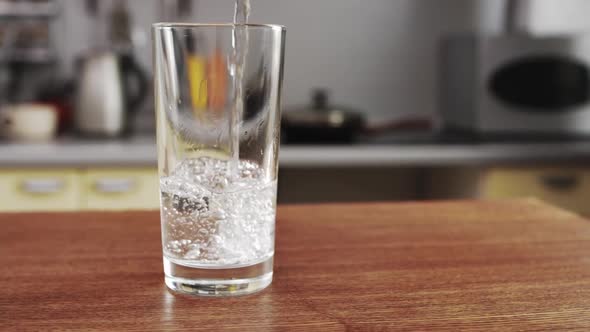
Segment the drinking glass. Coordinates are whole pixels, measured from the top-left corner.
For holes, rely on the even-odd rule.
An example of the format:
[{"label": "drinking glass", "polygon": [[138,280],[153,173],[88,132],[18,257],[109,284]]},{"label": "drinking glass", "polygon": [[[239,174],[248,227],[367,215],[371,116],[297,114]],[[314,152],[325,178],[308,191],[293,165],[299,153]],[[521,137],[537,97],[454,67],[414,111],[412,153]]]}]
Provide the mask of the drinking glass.
[{"label": "drinking glass", "polygon": [[262,290],[272,282],[280,123],[280,101],[283,71],[285,28],[281,26],[249,24],[178,24],[158,23],[153,26],[154,77],[158,159],[161,197],[161,222],[165,283],[171,289],[178,292],[208,296],[242,295]]}]

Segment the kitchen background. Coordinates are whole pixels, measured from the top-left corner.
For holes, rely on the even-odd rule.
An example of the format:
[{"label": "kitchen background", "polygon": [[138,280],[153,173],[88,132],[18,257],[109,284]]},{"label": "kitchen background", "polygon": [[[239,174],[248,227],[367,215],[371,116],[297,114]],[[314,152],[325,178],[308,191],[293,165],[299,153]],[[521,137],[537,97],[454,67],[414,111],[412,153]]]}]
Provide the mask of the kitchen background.
[{"label": "kitchen background", "polygon": [[[586,95],[590,50],[584,38],[590,39],[590,21],[582,14],[590,12],[590,3],[583,0],[497,0],[453,0],[441,1],[419,0],[297,0],[252,0],[252,22],[277,23],[288,27],[283,107],[285,124],[282,153],[279,200],[284,203],[473,198],[536,197],[588,215],[583,196],[590,190],[590,174],[584,163],[590,155],[590,144],[584,139],[590,131],[590,107]],[[140,94],[143,76],[151,80],[150,24],[157,21],[230,22],[234,5],[232,0],[24,1],[0,1],[0,36],[2,40],[0,77],[3,124],[0,128],[0,209],[9,211],[158,208],[151,88],[134,110],[90,103],[88,94],[104,89],[107,97],[114,86],[107,75],[91,75],[97,49],[112,50],[113,57],[124,54],[134,66],[135,94]],[[517,86],[515,98],[509,86],[497,88],[510,96],[496,100],[474,88],[488,84],[486,73],[491,77],[513,58],[550,57],[543,86],[529,94],[530,82],[509,76]],[[342,112],[351,119],[326,138],[311,128],[299,128],[294,112]],[[134,113],[120,118],[122,124],[105,123],[103,128],[88,127],[84,121],[104,112]],[[328,97],[328,105],[321,110],[313,110],[312,98]],[[58,113],[57,129],[51,128],[49,113]],[[574,81],[559,79],[573,70]],[[580,60],[574,64],[559,61],[564,58]],[[550,100],[536,99],[540,95],[554,95]],[[569,94],[579,86],[580,96]],[[457,45],[447,42],[459,35]],[[104,67],[109,65],[109,58],[102,58]]]}]

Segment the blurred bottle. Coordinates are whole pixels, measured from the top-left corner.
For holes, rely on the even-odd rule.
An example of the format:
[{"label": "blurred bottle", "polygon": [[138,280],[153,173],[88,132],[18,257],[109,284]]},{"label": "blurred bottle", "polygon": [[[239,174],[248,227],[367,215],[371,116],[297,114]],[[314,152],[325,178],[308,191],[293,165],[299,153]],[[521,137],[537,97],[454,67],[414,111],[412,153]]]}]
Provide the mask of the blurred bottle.
[{"label": "blurred bottle", "polygon": [[207,59],[199,54],[198,51],[200,40],[189,31],[186,44],[188,53],[187,66],[190,92],[193,111],[195,116],[202,119],[208,105],[207,63]]},{"label": "blurred bottle", "polygon": [[208,105],[211,110],[218,114],[223,113],[225,105],[228,85],[227,78],[227,64],[224,58],[222,50],[216,50],[213,55],[209,59],[207,73],[208,97]]}]

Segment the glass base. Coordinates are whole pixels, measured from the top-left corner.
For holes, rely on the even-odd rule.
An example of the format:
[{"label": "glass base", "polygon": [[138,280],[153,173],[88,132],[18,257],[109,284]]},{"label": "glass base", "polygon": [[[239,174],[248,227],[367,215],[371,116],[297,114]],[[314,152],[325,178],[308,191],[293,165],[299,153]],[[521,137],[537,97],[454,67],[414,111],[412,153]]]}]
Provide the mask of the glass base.
[{"label": "glass base", "polygon": [[213,268],[209,267],[205,268],[182,265],[174,261],[164,257],[165,282],[168,288],[179,293],[191,295],[216,297],[237,296],[251,294],[262,290],[271,284],[273,276],[272,268],[273,266],[273,256],[259,263],[248,266]]}]

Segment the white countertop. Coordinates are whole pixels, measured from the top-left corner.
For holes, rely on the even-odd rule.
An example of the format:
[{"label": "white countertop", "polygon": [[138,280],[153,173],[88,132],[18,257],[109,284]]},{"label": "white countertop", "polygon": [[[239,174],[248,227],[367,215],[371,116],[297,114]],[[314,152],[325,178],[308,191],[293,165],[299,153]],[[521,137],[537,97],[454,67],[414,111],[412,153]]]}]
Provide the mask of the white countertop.
[{"label": "white countertop", "polygon": [[[325,146],[282,146],[280,156],[281,167],[297,168],[318,167],[368,167],[437,166],[480,165],[515,163],[554,162],[571,162],[590,161],[590,142],[533,143],[455,144],[399,144],[377,145]],[[154,139],[144,138],[137,138],[124,141],[81,141],[67,140],[58,142],[41,144],[31,143],[0,143],[0,167],[103,166],[151,166],[156,164],[156,149]]]}]

